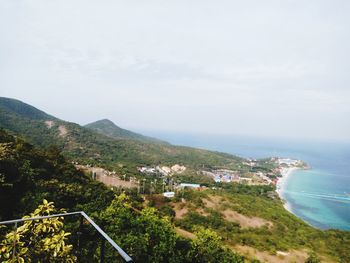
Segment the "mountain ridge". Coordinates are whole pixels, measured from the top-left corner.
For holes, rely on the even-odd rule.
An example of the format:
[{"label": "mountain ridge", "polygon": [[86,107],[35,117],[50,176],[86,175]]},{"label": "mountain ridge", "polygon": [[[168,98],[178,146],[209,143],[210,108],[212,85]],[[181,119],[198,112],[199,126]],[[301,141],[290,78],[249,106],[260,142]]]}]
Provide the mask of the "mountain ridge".
[{"label": "mountain ridge", "polygon": [[[113,138],[74,123],[61,120],[45,113],[31,106],[29,111],[25,110],[29,105],[20,101],[7,98],[0,98],[0,127],[7,130],[16,135],[22,136],[35,145],[46,148],[51,145],[56,145],[63,153],[67,157],[74,161],[95,165],[99,165],[118,170],[124,173],[136,173],[137,166],[142,165],[157,165],[162,164],[166,165],[181,164],[194,168],[213,167],[219,166],[237,168],[243,159],[239,157],[229,154],[182,146],[175,146],[170,144],[141,140]],[[16,104],[11,106],[12,103]]]}]

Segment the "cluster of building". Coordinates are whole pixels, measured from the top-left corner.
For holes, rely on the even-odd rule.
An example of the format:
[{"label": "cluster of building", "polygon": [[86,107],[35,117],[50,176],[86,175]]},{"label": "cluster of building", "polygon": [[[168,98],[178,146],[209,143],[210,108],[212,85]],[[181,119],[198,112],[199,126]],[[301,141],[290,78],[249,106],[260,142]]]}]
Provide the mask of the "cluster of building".
[{"label": "cluster of building", "polygon": [[273,180],[264,173],[260,171],[255,173],[254,174],[258,177],[266,184],[274,184],[276,183],[275,180]]},{"label": "cluster of building", "polygon": [[183,173],[186,169],[186,167],[178,164],[176,164],[170,167],[166,166],[164,166],[149,167],[145,166],[139,167],[137,168],[139,172],[144,174],[155,175],[170,176],[177,173],[178,174],[179,174]]},{"label": "cluster of building", "polygon": [[276,160],[277,164],[281,165],[281,166],[283,165],[289,167],[294,167],[303,166],[303,162],[300,160],[293,159],[287,158],[277,158]]},{"label": "cluster of building", "polygon": [[[260,171],[247,173],[247,174],[243,176],[241,175],[236,171],[234,171],[226,169],[219,169],[221,170],[205,171],[201,171],[201,174],[211,177],[216,182],[229,183],[234,182],[238,183],[259,184],[276,184],[275,180],[270,178],[271,174]],[[278,174],[280,170],[278,170],[270,172],[273,174]]]},{"label": "cluster of building", "polygon": [[239,182],[240,178],[240,177],[236,171],[234,171],[226,169],[218,169],[220,170],[206,171],[201,171],[202,174],[211,177],[216,182],[223,182],[227,183],[234,182]]},{"label": "cluster of building", "polygon": [[257,165],[257,160],[255,159],[247,159],[247,161],[245,162],[243,162],[243,164],[248,166],[252,167]]}]

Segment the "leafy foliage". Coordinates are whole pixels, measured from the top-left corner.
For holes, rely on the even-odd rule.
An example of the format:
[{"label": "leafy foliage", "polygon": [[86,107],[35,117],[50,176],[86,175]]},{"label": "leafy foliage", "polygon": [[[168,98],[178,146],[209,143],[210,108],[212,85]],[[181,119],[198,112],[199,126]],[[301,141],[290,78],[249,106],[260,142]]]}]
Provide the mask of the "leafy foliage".
[{"label": "leafy foliage", "polygon": [[82,173],[76,170],[72,164],[67,163],[57,148],[52,147],[45,151],[36,149],[31,145],[20,139],[10,136],[5,132],[0,130],[0,173],[1,177],[0,186],[0,220],[18,218],[35,209],[36,204],[40,203],[42,199],[46,199],[54,201],[57,206],[66,208],[69,210],[84,210],[89,213],[91,213],[107,207],[113,198],[113,192],[109,190],[102,184],[91,179]]},{"label": "leafy foliage", "polygon": [[315,253],[310,253],[308,258],[305,263],[318,263],[322,262],[320,260]]},{"label": "leafy foliage", "polygon": [[166,262],[168,258],[174,258],[176,251],[175,251],[177,236],[170,222],[167,218],[160,218],[154,208],[147,207],[140,211],[134,210],[131,206],[129,198],[124,194],[116,197],[111,204],[105,211],[101,213],[100,218],[102,218],[102,224],[106,226],[105,228],[112,238],[118,242],[123,244],[124,247],[136,262]]},{"label": "leafy foliage", "polygon": [[112,203],[100,216],[102,223],[107,231],[113,239],[121,243],[136,262],[244,262],[244,257],[238,255],[223,246],[220,238],[215,232],[208,229],[199,228],[196,234],[196,239],[192,241],[182,240],[176,233],[168,217],[160,217],[155,208],[146,207],[141,210],[134,209],[131,205],[131,200],[124,193],[115,198]]},{"label": "leafy foliage", "polygon": [[190,252],[191,257],[194,262],[202,263],[206,262],[210,263],[221,262],[244,263],[245,262],[243,257],[236,254],[226,248],[222,246],[221,237],[215,232],[209,229],[202,228],[198,228],[196,232],[196,238],[192,242],[192,249]]},{"label": "leafy foliage", "polygon": [[[6,234],[5,239],[1,241],[0,256],[0,260],[5,263],[26,262],[76,262],[76,258],[72,253],[72,245],[67,245],[67,236],[71,235],[63,230],[63,217],[55,217],[38,220],[25,221],[23,225]],[[28,216],[23,217],[23,219],[50,215],[57,212],[52,202],[45,201],[32,213]],[[64,211],[58,211],[62,213]]]},{"label": "leafy foliage", "polygon": [[[342,262],[350,262],[348,247],[350,247],[350,232],[337,230],[329,230],[323,231],[310,226],[289,212],[283,207],[283,203],[278,199],[272,199],[261,193],[259,187],[249,187],[251,186],[237,187],[233,186],[234,192],[231,187],[215,191],[211,190],[200,192],[192,191],[191,194],[184,195],[189,212],[181,219],[175,220],[175,224],[191,232],[195,231],[196,227],[210,228],[216,231],[220,236],[224,238],[226,243],[232,245],[244,245],[252,247],[262,251],[267,251],[274,253],[279,250],[286,251],[293,249],[297,249],[306,248],[320,255],[327,255],[336,260]],[[222,213],[227,210],[231,210],[248,217],[257,217],[272,223],[270,227],[266,226],[243,228],[238,223],[225,220]],[[199,206],[197,199],[207,198],[209,196],[214,196],[221,201],[218,202],[216,207],[208,208],[204,206]],[[198,209],[204,209],[205,215],[199,213]],[[248,188],[252,188],[248,192]]]}]

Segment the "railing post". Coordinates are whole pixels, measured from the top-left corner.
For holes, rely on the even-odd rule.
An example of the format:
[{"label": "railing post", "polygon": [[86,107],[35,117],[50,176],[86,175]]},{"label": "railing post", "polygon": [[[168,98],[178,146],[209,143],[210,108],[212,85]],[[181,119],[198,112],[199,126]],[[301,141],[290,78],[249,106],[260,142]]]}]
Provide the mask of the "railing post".
[{"label": "railing post", "polygon": [[77,249],[78,259],[81,260],[82,251],[82,247],[81,244],[82,240],[81,235],[82,237],[83,220],[83,216],[81,214],[80,216],[80,221],[79,228],[77,234],[78,238],[77,243]]},{"label": "railing post", "polygon": [[57,214],[27,218],[18,219],[5,221],[0,221],[0,225],[16,224],[15,225],[13,242],[12,253],[12,260],[14,263],[17,256],[16,253],[17,240],[16,238],[18,230],[18,223],[23,223],[27,221],[36,221],[50,218],[71,216],[76,215],[80,215],[80,223],[79,230],[77,233],[78,236],[77,241],[77,249],[75,251],[80,262],[82,258],[82,245],[83,241],[82,237],[84,220],[90,224],[101,236],[100,258],[100,262],[105,263],[105,242],[107,241],[118,253],[126,262],[133,262],[131,257],[122,249],[104,232],[102,228],[97,225],[91,218],[84,213],[84,211],[80,211],[78,212],[73,212]]},{"label": "railing post", "polygon": [[13,246],[13,250],[12,259],[13,263],[15,260],[16,248],[16,244],[17,228],[17,222],[15,222],[15,229],[14,233]]},{"label": "railing post", "polygon": [[105,240],[102,236],[101,241],[100,260],[101,263],[104,263],[105,255]]}]

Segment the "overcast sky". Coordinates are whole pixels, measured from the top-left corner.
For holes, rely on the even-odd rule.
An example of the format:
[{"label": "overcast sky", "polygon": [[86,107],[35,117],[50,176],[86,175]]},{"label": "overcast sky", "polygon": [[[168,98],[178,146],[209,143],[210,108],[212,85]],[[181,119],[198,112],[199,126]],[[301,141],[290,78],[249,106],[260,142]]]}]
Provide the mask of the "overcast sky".
[{"label": "overcast sky", "polygon": [[350,1],[320,0],[233,1],[177,0],[169,1],[67,0],[0,0],[0,96],[20,99],[62,119],[83,124],[107,117],[122,127],[141,131],[153,130],[196,133],[237,134],[264,136],[319,138],[350,140]]}]

